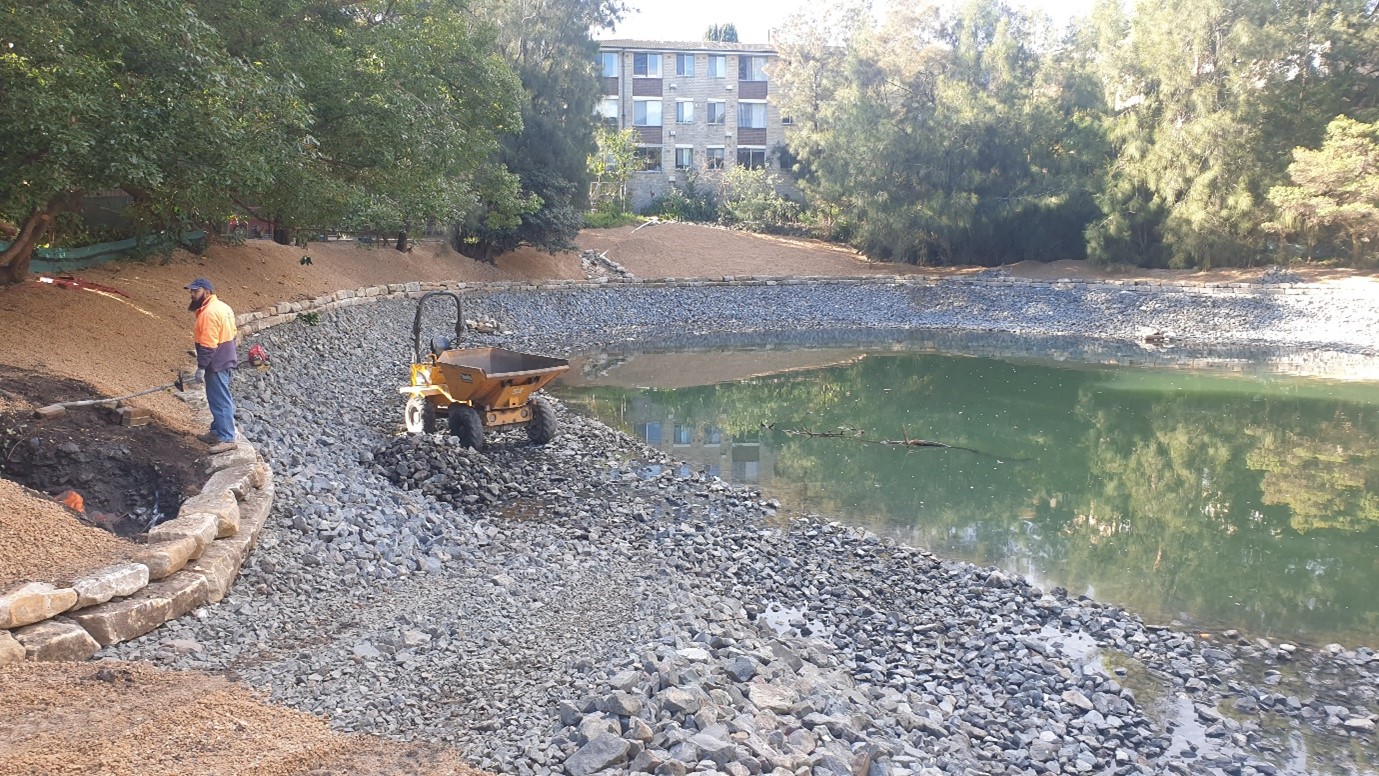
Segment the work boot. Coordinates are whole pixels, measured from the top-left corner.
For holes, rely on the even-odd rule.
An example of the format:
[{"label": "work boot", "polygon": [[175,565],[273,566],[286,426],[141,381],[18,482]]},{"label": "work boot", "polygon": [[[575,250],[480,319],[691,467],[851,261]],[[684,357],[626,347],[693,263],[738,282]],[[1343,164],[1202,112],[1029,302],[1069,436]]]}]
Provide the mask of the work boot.
[{"label": "work boot", "polygon": [[199,440],[208,444],[213,445],[218,444],[222,441],[216,433],[207,431],[209,432],[198,435]]}]

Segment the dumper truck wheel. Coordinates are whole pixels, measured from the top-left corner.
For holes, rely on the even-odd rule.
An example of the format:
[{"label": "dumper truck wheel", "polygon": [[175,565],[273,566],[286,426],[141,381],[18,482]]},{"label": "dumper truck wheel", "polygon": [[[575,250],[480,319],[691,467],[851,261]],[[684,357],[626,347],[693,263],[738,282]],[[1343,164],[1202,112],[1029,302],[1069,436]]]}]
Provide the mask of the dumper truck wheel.
[{"label": "dumper truck wheel", "polygon": [[404,419],[407,433],[436,433],[438,425],[435,406],[423,396],[413,395],[408,400],[404,412]]},{"label": "dumper truck wheel", "polygon": [[449,429],[451,434],[459,439],[462,445],[478,450],[482,450],[484,443],[484,433],[481,419],[478,413],[471,407],[464,405],[456,404],[451,406],[448,412]]},{"label": "dumper truck wheel", "polygon": [[526,427],[531,442],[536,445],[544,445],[552,440],[556,432],[557,423],[554,411],[548,402],[543,398],[538,397],[530,400],[531,419]]}]

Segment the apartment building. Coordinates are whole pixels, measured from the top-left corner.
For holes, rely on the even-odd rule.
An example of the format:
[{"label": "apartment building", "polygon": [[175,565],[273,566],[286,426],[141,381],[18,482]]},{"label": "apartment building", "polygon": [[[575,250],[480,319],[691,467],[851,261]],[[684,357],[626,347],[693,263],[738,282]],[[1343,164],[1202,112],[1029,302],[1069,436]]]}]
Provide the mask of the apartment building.
[{"label": "apartment building", "polygon": [[722,170],[733,165],[780,168],[789,117],[782,117],[773,97],[774,88],[769,78],[770,65],[777,55],[770,45],[712,42],[672,42],[621,39],[600,41],[600,62],[603,92],[601,114],[608,123],[636,130],[640,140],[638,152],[642,168],[629,183],[633,209],[639,211],[682,179],[686,170]]}]

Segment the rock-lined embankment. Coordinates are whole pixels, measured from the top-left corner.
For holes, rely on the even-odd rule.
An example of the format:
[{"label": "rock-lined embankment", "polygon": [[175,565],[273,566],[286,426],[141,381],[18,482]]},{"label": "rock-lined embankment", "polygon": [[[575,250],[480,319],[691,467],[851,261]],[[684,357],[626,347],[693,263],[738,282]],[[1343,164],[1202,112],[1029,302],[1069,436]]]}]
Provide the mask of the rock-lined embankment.
[{"label": "rock-lined embankment", "polygon": [[[328,714],[340,728],[464,744],[482,767],[521,773],[622,771],[756,773],[1269,773],[1298,771],[1286,733],[1295,724],[1331,742],[1340,767],[1372,767],[1354,752],[1373,751],[1379,663],[1368,648],[1303,649],[1224,636],[1212,641],[1152,626],[1114,607],[1035,588],[998,571],[945,560],[819,519],[781,515],[758,494],[701,475],[677,476],[662,456],[597,423],[561,411],[561,434],[546,448],[529,448],[519,431],[481,453],[459,449],[449,437],[398,435],[413,305],[386,300],[322,315],[321,325],[289,324],[259,334],[275,354],[275,370],[237,382],[242,427],[279,474],[271,521],[228,599],[114,651],[178,666],[227,671],[296,707]],[[471,296],[466,316],[490,315],[521,335],[481,339],[551,354],[621,339],[705,333],[969,326],[1038,335],[1081,333],[1130,338],[1146,327],[1184,340],[1332,350],[1365,359],[1376,353],[1357,327],[1379,328],[1379,305],[1318,305],[1316,295],[1170,292],[1129,286],[1110,293],[1042,285],[1028,296],[997,278],[992,283],[937,285],[918,283],[504,291]]]}]

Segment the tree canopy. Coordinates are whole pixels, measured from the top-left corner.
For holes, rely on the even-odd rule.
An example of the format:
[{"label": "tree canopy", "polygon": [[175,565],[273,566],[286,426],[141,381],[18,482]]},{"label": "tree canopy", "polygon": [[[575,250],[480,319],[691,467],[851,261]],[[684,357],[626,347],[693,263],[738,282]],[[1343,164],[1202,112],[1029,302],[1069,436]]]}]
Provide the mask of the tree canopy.
[{"label": "tree canopy", "polygon": [[[783,112],[796,119],[790,142],[813,211],[837,213],[835,234],[877,258],[923,263],[998,263],[1028,259],[1081,258],[1156,266],[1207,266],[1276,260],[1280,203],[1268,194],[1288,182],[1290,150],[1319,147],[1328,124],[1340,115],[1361,123],[1379,118],[1379,8],[1366,0],[1319,2],[1140,0],[1128,12],[1119,0],[1100,0],[1090,15],[1061,30],[1043,16],[1014,9],[999,0],[968,0],[956,6],[917,0],[899,0],[879,22],[860,3],[818,9],[791,21],[780,35],[781,60],[772,76],[780,85]],[[1352,240],[1347,253],[1355,260],[1374,258],[1376,245]],[[1306,233],[1322,241],[1342,238],[1337,228]]]},{"label": "tree canopy", "polygon": [[456,0],[396,0],[342,5],[311,0],[247,0],[236,4],[150,0],[108,3],[55,0],[32,7],[9,6],[0,17],[0,95],[10,109],[0,123],[0,219],[11,223],[16,240],[0,257],[8,281],[22,279],[31,253],[54,218],[88,192],[122,188],[136,198],[135,215],[156,229],[203,223],[248,209],[291,226],[391,231],[412,223],[459,218],[483,198],[509,214],[524,207],[516,177],[489,163],[503,134],[520,130],[519,81],[504,59],[491,26],[479,22]]},{"label": "tree canopy", "polygon": [[516,215],[505,212],[509,200],[485,201],[464,214],[451,232],[456,249],[474,258],[490,260],[525,243],[547,251],[568,250],[584,222],[590,179],[587,158],[595,150],[596,107],[600,98],[594,65],[598,49],[589,31],[612,27],[624,10],[617,0],[479,0],[475,10],[494,25],[504,55],[520,78],[522,130],[504,135],[494,161],[518,180],[528,206]]}]

